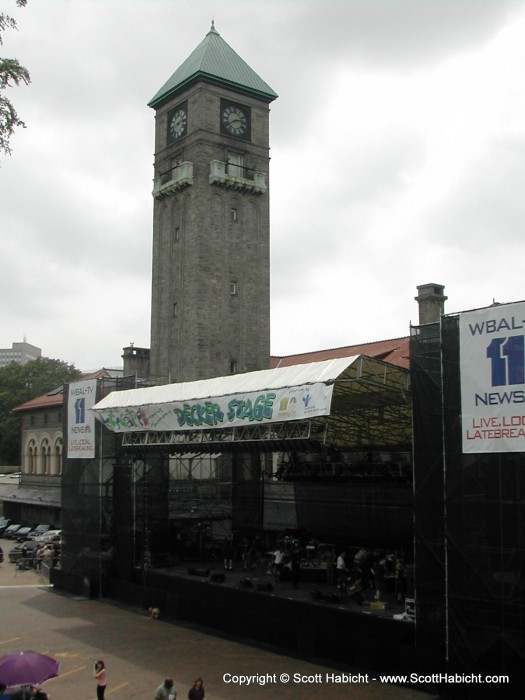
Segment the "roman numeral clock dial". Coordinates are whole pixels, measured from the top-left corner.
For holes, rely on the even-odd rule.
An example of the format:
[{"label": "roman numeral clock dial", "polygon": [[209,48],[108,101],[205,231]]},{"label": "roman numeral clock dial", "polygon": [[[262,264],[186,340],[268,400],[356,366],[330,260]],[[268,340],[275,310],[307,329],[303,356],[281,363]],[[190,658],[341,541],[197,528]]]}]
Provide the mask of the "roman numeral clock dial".
[{"label": "roman numeral clock dial", "polygon": [[185,102],[184,104],[180,105],[171,111],[168,115],[168,143],[180,139],[186,134],[187,126],[187,107]]},{"label": "roman numeral clock dial", "polygon": [[241,105],[221,101],[221,132],[245,140],[250,140],[250,109]]}]

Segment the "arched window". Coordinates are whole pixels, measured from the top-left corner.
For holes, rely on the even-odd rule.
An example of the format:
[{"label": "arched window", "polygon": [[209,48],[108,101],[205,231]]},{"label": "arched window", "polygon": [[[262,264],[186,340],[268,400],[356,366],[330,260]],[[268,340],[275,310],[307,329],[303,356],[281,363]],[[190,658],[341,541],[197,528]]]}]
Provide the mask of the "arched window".
[{"label": "arched window", "polygon": [[51,449],[48,438],[44,438],[41,443],[40,456],[40,468],[38,471],[39,474],[49,474],[50,468]]},{"label": "arched window", "polygon": [[36,442],[33,438],[28,443],[25,462],[24,469],[25,473],[29,474],[33,474],[36,472],[37,460],[37,449]]},{"label": "arched window", "polygon": [[51,473],[55,475],[61,475],[62,471],[62,456],[63,442],[61,438],[58,438],[55,443],[52,464]]}]

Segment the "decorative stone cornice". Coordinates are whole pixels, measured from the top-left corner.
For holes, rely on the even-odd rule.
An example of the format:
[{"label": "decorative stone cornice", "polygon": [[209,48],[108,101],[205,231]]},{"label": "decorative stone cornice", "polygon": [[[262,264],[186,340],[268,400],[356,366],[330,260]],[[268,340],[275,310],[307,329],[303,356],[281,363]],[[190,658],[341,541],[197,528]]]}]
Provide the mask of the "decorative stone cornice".
[{"label": "decorative stone cornice", "polygon": [[[251,171],[253,178],[247,178],[234,175],[228,173],[228,164],[224,162],[213,159],[210,163],[209,183],[214,185],[245,192],[249,192],[260,195],[267,191],[264,174],[256,171]],[[230,169],[240,170],[240,166],[230,165]]]},{"label": "decorative stone cornice", "polygon": [[166,175],[154,179],[153,197],[156,199],[161,199],[187,187],[193,185],[193,163],[189,162],[182,162],[171,170],[171,178],[166,181]]}]

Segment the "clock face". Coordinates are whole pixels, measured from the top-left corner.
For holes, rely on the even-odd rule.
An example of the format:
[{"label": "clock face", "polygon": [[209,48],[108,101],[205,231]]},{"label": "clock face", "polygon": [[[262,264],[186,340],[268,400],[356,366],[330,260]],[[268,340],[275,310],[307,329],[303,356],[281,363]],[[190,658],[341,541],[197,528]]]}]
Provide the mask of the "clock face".
[{"label": "clock face", "polygon": [[186,105],[180,105],[171,112],[168,117],[168,141],[173,141],[180,138],[186,134],[187,122],[187,114]]},{"label": "clock face", "polygon": [[221,130],[225,133],[239,138],[250,139],[250,113],[249,108],[239,105],[223,101],[221,105]]}]

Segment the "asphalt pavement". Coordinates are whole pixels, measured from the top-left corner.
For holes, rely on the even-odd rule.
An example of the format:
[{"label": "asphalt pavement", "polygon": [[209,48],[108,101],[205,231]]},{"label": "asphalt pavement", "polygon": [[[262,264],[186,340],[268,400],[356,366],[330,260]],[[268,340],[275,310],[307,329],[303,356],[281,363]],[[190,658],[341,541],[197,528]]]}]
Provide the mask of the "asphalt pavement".
[{"label": "asphalt pavement", "polygon": [[150,619],[146,611],[127,608],[108,600],[92,600],[60,592],[48,587],[36,571],[20,571],[8,561],[9,542],[0,539],[5,558],[0,567],[0,657],[15,651],[32,649],[52,656],[61,662],[60,677],[45,682],[44,688],[53,700],[94,700],[97,695],[91,669],[95,659],[102,658],[107,666],[108,683],[106,697],[110,700],[152,700],[156,687],[168,676],[173,677],[178,700],[184,700],[196,676],[203,676],[207,700],[270,700],[277,697],[281,700],[306,700],[322,698],[335,700],[430,700],[434,695],[381,681],[376,673],[376,680],[354,668],[343,669],[316,662],[283,655],[275,650],[220,636],[198,627]]}]

